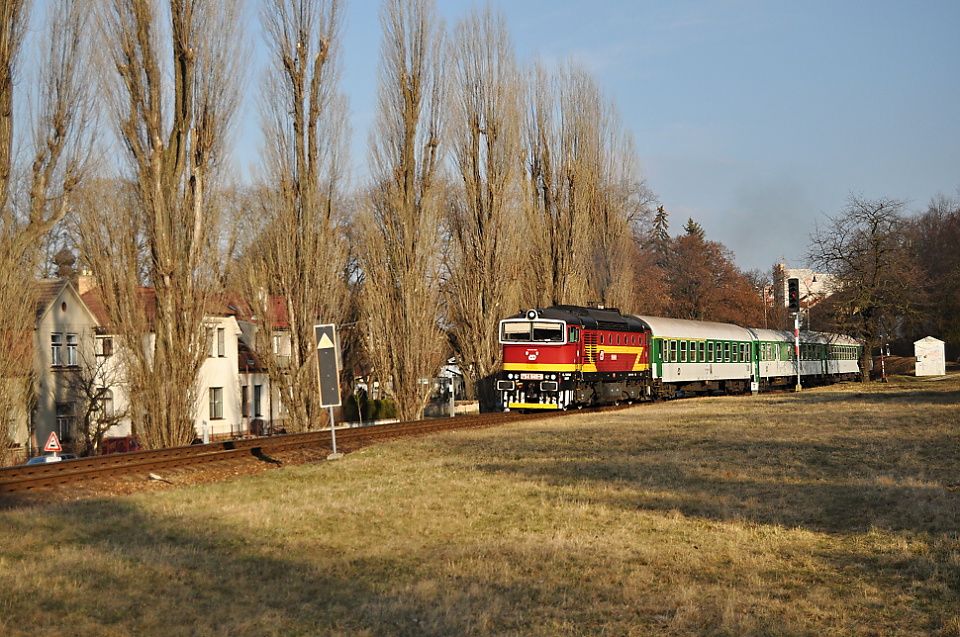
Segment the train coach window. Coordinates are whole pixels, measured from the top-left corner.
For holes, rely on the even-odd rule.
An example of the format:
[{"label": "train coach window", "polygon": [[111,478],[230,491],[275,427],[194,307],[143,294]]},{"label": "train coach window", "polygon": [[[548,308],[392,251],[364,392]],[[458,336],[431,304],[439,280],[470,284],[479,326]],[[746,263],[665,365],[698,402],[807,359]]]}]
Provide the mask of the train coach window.
[{"label": "train coach window", "polygon": [[698,344],[699,354],[699,360],[702,362],[706,362],[706,343],[702,341]]},{"label": "train coach window", "polygon": [[739,344],[733,342],[731,349],[731,358],[732,362],[739,362],[740,359]]},{"label": "train coach window", "polygon": [[707,343],[707,361],[712,363],[714,360],[714,344],[711,340],[711,342]]},{"label": "train coach window", "polygon": [[671,362],[676,362],[679,360],[678,353],[678,341],[674,340],[670,340],[670,358]]},{"label": "train coach window", "polygon": [[724,362],[731,362],[731,345],[728,341],[723,343],[724,355]]},{"label": "train coach window", "polygon": [[746,342],[741,345],[741,360],[745,362],[750,361],[749,346]]},{"label": "train coach window", "polygon": [[687,362],[687,341],[680,341],[680,362]]}]

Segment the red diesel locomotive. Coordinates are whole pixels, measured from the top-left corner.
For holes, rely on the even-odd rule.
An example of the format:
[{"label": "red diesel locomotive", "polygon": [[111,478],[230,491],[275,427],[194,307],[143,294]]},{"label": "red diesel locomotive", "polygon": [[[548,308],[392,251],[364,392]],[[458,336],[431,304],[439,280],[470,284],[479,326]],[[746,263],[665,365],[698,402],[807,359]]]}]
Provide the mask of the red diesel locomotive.
[{"label": "red diesel locomotive", "polygon": [[650,330],[642,321],[613,309],[589,308],[562,305],[538,310],[532,309],[500,322],[500,342],[503,347],[503,369],[496,384],[505,410],[566,409],[570,407],[648,398],[650,389]]}]

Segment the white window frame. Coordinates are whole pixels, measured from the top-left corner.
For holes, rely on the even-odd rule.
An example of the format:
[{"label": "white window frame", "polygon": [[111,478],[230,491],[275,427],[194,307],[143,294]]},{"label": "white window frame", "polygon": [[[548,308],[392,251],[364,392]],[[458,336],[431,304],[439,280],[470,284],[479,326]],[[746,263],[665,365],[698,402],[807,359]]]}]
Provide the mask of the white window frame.
[{"label": "white window frame", "polygon": [[223,420],[223,387],[209,387],[209,420]]},{"label": "white window frame", "polygon": [[77,355],[78,345],[78,335],[75,333],[67,333],[65,338],[66,352],[66,366],[73,367],[78,365],[78,359]]},{"label": "white window frame", "polygon": [[63,345],[64,343],[63,334],[59,332],[53,332],[51,335],[51,366],[58,367],[63,365]]}]

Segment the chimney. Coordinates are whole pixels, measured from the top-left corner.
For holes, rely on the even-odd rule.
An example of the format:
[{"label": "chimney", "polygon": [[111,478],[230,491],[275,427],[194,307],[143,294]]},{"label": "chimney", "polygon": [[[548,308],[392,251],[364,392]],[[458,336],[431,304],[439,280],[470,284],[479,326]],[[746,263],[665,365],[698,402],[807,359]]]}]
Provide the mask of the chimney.
[{"label": "chimney", "polygon": [[82,295],[98,286],[97,285],[95,278],[92,273],[88,268],[82,268],[80,274],[77,278],[77,292]]}]

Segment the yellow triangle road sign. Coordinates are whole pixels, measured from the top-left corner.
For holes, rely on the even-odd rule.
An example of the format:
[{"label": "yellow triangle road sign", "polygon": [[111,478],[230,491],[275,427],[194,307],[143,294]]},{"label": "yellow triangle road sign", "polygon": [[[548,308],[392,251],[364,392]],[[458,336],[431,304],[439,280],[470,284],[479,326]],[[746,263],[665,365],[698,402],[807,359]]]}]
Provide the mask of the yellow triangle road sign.
[{"label": "yellow triangle road sign", "polygon": [[328,335],[328,334],[324,333],[321,337],[318,345],[318,349],[326,349],[335,347],[334,343]]}]

